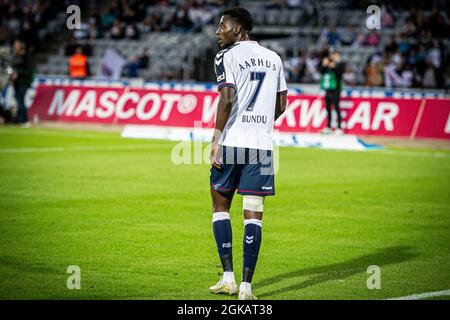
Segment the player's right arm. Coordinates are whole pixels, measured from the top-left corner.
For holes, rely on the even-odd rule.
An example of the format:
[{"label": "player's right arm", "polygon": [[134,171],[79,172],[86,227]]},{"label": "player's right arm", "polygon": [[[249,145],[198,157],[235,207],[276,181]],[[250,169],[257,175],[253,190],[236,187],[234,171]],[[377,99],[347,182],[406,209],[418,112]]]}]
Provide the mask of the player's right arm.
[{"label": "player's right arm", "polygon": [[235,89],[232,87],[223,87],[220,91],[220,96],[218,104],[215,124],[215,128],[211,143],[211,152],[210,154],[211,164],[218,169],[222,168],[221,167],[219,161],[218,163],[217,155],[219,147],[218,142],[228,120],[229,116],[231,112],[233,99],[235,94]]},{"label": "player's right arm", "polygon": [[[217,111],[215,126],[215,133],[213,138],[213,142],[217,142],[220,135],[223,131],[227,122],[232,109],[232,104],[234,97],[235,93],[235,89],[232,87],[223,87],[220,91],[220,95],[218,104]],[[217,139],[215,138],[218,133]]]}]

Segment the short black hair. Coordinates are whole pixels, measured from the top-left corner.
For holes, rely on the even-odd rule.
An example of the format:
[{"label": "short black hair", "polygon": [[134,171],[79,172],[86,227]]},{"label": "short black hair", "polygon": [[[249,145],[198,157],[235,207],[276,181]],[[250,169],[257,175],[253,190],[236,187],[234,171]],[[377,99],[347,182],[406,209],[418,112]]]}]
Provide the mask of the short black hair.
[{"label": "short black hair", "polygon": [[242,28],[249,32],[253,29],[253,19],[251,15],[248,10],[245,9],[240,7],[234,7],[236,8],[228,9],[222,12],[222,15],[227,15],[229,16],[239,24],[243,27]]}]

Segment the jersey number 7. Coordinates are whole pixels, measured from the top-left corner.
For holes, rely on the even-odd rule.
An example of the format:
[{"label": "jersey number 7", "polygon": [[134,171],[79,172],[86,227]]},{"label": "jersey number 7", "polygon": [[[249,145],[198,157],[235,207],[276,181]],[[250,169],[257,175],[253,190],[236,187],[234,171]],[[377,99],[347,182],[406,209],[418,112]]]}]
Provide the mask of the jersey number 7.
[{"label": "jersey number 7", "polygon": [[246,108],[245,110],[250,112],[253,111],[255,102],[256,102],[257,97],[260,90],[261,86],[266,74],[265,72],[251,72],[250,75],[250,81],[257,81],[257,84],[256,89],[253,95],[249,104]]}]

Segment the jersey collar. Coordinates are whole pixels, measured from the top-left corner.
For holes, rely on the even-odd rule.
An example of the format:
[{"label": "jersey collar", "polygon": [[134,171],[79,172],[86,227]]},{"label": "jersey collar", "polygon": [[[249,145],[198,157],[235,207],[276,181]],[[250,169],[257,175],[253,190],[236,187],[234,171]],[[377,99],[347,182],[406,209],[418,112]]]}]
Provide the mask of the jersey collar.
[{"label": "jersey collar", "polygon": [[235,42],[236,43],[253,43],[258,44],[258,42],[253,40],[244,40]]}]

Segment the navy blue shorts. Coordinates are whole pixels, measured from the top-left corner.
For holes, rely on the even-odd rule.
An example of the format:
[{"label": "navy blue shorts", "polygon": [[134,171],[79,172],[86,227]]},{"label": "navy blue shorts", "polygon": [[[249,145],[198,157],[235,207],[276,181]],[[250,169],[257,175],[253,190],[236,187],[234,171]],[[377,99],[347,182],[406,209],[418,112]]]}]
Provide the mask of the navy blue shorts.
[{"label": "navy blue shorts", "polygon": [[233,193],[237,188],[237,193],[243,195],[270,196],[275,194],[273,159],[273,152],[270,150],[265,150],[242,148],[222,146],[219,150],[219,157],[221,165],[221,170],[217,169],[211,165],[210,174],[210,185],[217,191],[223,193]]}]

